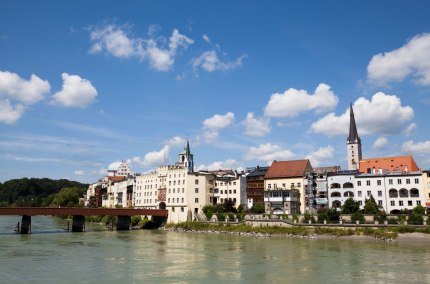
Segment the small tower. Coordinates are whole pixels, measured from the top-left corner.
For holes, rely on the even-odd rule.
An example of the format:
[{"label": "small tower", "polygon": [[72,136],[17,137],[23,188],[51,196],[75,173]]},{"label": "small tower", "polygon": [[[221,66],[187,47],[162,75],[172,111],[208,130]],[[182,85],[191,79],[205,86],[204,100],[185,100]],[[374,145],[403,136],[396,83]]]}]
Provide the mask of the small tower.
[{"label": "small tower", "polygon": [[350,120],[349,135],[347,139],[347,143],[348,165],[348,169],[351,170],[355,170],[359,169],[359,162],[362,158],[361,140],[358,135],[355,119],[353,110],[352,103],[350,103]]},{"label": "small tower", "polygon": [[190,150],[189,143],[189,141],[188,140],[185,148],[184,146],[184,150],[179,154],[179,160],[178,164],[188,169],[189,174],[190,173],[194,172],[194,168],[193,155]]}]

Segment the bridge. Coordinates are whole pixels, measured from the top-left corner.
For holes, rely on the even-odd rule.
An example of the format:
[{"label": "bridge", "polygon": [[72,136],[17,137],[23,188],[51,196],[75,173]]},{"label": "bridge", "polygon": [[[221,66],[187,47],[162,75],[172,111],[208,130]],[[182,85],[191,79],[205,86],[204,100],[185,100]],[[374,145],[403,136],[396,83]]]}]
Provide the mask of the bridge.
[{"label": "bridge", "polygon": [[116,230],[129,230],[131,226],[131,216],[147,216],[168,217],[168,211],[160,209],[144,209],[112,208],[67,208],[45,207],[2,207],[0,210],[0,215],[11,215],[22,216],[22,222],[17,224],[18,229],[21,234],[27,234],[31,233],[31,216],[41,215],[50,216],[73,216],[72,221],[72,232],[81,232],[85,231],[85,216],[96,216],[101,215],[118,216],[118,221],[116,225]]}]

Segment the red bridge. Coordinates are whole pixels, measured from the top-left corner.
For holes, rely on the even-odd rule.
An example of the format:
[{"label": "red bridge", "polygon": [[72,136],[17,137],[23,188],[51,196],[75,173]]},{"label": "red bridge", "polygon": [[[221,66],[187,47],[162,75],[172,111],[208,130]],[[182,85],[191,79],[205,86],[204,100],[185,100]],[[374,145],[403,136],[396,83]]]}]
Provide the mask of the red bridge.
[{"label": "red bridge", "polygon": [[66,208],[44,207],[2,207],[0,210],[0,215],[15,215],[22,216],[22,221],[20,226],[18,225],[19,232],[22,234],[27,234],[31,232],[31,216],[41,215],[64,216],[73,215],[72,228],[72,232],[81,232],[85,231],[85,216],[95,216],[99,215],[118,216],[118,221],[116,226],[117,230],[129,230],[131,225],[131,216],[143,216],[168,217],[168,211],[159,209],[146,209],[104,208]]}]

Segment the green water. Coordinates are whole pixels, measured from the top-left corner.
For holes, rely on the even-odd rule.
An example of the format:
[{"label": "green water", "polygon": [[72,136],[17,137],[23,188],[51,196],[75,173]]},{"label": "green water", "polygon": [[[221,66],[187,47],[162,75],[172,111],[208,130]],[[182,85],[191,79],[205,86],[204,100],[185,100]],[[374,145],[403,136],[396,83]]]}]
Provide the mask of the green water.
[{"label": "green water", "polygon": [[264,238],[224,235],[179,233],[159,231],[129,231],[125,232],[107,231],[102,227],[87,225],[87,233],[71,233],[63,230],[63,220],[47,217],[32,217],[32,235],[19,235],[12,232],[20,217],[0,217],[0,283],[153,283],[223,283],[230,282],[255,283],[430,283],[430,247],[424,244],[385,243],[378,241],[293,239],[276,237]]}]

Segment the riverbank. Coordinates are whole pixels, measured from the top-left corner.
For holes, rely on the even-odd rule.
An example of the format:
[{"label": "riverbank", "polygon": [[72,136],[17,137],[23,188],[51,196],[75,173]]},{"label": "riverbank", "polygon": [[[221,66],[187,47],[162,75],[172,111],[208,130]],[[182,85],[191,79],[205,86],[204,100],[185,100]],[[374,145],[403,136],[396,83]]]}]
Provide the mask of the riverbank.
[{"label": "riverbank", "polygon": [[[397,239],[399,233],[394,230],[383,228],[350,228],[346,229],[325,227],[310,227],[300,226],[288,227],[270,226],[254,227],[249,225],[241,224],[234,225],[230,224],[214,224],[199,222],[183,222],[185,223],[173,224],[168,224],[163,228],[167,231],[179,232],[202,233],[229,234],[262,237],[283,236],[314,239],[332,237],[355,239],[359,237],[373,238],[378,240],[391,241]],[[429,236],[429,243],[430,241],[430,234]]]}]

